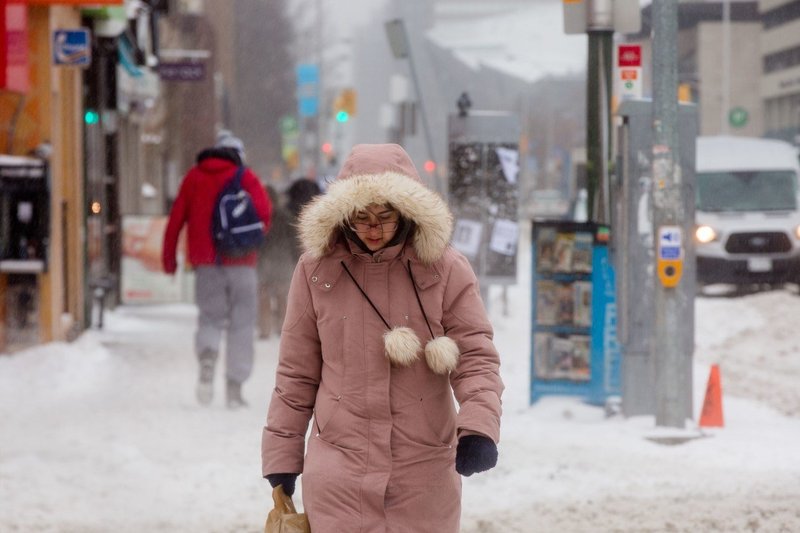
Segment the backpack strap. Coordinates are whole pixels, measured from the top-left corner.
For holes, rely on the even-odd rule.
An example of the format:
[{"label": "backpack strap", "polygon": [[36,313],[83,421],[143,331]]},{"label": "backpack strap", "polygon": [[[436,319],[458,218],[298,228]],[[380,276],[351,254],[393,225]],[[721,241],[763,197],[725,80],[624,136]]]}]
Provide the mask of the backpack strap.
[{"label": "backpack strap", "polygon": [[241,188],[241,183],[244,173],[245,169],[244,165],[239,165],[231,181],[234,183],[237,188]]}]

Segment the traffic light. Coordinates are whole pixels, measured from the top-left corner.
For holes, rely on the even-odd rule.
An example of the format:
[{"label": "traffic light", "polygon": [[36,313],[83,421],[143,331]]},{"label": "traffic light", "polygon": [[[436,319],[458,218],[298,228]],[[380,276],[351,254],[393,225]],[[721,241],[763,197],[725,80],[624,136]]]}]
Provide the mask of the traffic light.
[{"label": "traffic light", "polygon": [[325,159],[329,165],[336,165],[337,159],[332,143],[325,141],[321,146],[321,150],[325,157]]},{"label": "traffic light", "polygon": [[336,120],[341,123],[347,122],[349,118],[355,116],[357,111],[357,94],[355,90],[351,88],[341,89],[334,102],[334,115]]},{"label": "traffic light", "polygon": [[93,109],[86,109],[84,116],[84,122],[88,125],[93,125],[99,123],[99,113]]},{"label": "traffic light", "polygon": [[678,87],[678,98],[679,102],[686,103],[692,103],[692,95],[691,86],[686,83],[681,83]]},{"label": "traffic light", "polygon": [[435,162],[431,160],[426,160],[423,167],[426,172],[430,174],[434,173],[436,169],[436,164]]}]

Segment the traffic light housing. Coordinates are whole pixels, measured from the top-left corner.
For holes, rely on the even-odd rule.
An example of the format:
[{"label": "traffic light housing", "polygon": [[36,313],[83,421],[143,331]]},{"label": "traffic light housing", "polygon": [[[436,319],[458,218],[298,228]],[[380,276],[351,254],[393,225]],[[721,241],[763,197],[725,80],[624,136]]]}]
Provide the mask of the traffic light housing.
[{"label": "traffic light housing", "polygon": [[340,91],[334,102],[334,116],[338,122],[347,122],[350,117],[356,116],[357,108],[357,94],[354,88],[345,88]]}]

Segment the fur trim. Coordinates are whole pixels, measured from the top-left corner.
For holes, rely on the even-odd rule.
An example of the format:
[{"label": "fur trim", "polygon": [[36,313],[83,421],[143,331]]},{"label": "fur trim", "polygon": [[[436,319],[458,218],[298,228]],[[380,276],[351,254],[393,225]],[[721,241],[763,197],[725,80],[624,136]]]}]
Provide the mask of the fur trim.
[{"label": "fur trim", "polygon": [[302,244],[314,259],[318,259],[325,255],[330,249],[340,228],[345,225],[351,216],[371,203],[392,205],[402,216],[415,224],[412,241],[416,254],[423,263],[430,264],[440,259],[446,250],[452,233],[453,219],[451,212],[440,196],[415,179],[395,171],[372,175],[360,175],[338,180],[330,185],[326,194],[316,197],[301,213],[298,226]]},{"label": "fur trim", "polygon": [[418,358],[418,353],[421,348],[420,340],[412,329],[407,327],[396,327],[384,334],[384,345],[387,358],[396,366],[406,367],[412,365]]},{"label": "fur trim", "polygon": [[460,354],[460,351],[456,343],[450,338],[446,336],[440,336],[428,342],[425,347],[425,356],[427,364],[432,371],[437,374],[446,374],[452,371],[456,368]]}]

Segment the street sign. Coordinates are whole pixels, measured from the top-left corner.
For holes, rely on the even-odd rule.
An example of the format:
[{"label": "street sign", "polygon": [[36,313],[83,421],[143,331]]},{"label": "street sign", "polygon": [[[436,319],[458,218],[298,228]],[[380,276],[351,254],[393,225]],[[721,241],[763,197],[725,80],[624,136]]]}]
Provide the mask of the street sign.
[{"label": "street sign", "polygon": [[728,118],[731,126],[738,128],[744,127],[747,124],[749,117],[747,110],[742,107],[733,107],[729,112]]},{"label": "street sign", "polygon": [[680,226],[660,226],[658,229],[658,239],[656,269],[657,267],[657,277],[664,287],[669,288],[676,288],[682,276],[684,254],[682,247],[682,231]]},{"label": "street sign", "polygon": [[60,66],[88,66],[91,62],[91,42],[89,30],[85,28],[80,29],[56,30],[52,33],[53,55],[53,64]]},{"label": "street sign", "polygon": [[204,62],[192,61],[162,62],[158,66],[158,71],[160,79],[164,81],[194,82],[204,80],[206,76],[206,66]]},{"label": "street sign", "polygon": [[315,64],[306,63],[297,65],[296,69],[298,113],[300,117],[314,117],[318,115],[319,101],[319,67]]},{"label": "street sign", "polygon": [[[607,4],[586,0],[562,0],[564,20],[564,34],[575,34],[586,33],[589,28],[588,21],[596,17],[589,12],[590,9],[597,10],[601,7],[607,7]],[[619,33],[638,33],[641,29],[641,9],[638,0],[616,0],[611,4],[612,14],[612,26],[607,28],[592,28],[596,30],[602,29]]]},{"label": "street sign", "polygon": [[658,247],[659,253],[659,259],[678,259],[681,255],[681,228],[677,226],[663,226],[659,228],[659,243]]},{"label": "street sign", "polygon": [[620,44],[618,47],[618,67],[642,67],[641,54],[641,45],[635,44]]},{"label": "street sign", "polygon": [[642,98],[643,94],[642,71],[642,58],[641,45],[635,44],[620,44],[617,48],[617,59],[616,63],[617,71],[617,82],[619,99],[623,100],[631,98],[638,99]]}]

